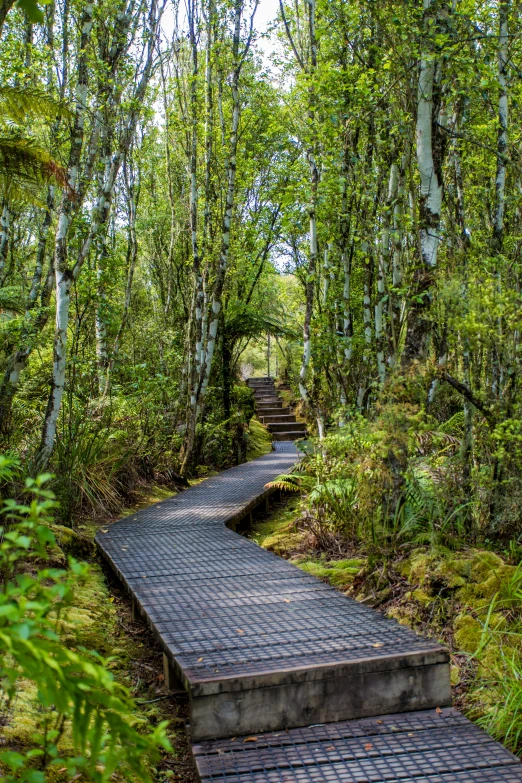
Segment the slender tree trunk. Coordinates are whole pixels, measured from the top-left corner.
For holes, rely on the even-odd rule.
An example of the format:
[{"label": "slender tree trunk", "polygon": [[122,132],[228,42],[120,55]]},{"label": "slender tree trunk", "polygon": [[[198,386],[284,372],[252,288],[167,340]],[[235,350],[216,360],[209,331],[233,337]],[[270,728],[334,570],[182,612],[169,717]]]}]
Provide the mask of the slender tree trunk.
[{"label": "slender tree trunk", "polygon": [[383,220],[383,227],[381,241],[381,251],[378,264],[377,289],[377,301],[375,305],[375,330],[377,365],[380,386],[383,387],[386,379],[386,339],[384,317],[386,310],[386,282],[390,260],[390,235],[391,217],[398,184],[398,167],[394,161],[390,168],[387,198]]},{"label": "slender tree trunk", "polygon": [[16,0],[0,0],[0,35],[1,35],[5,21],[6,17],[13,5],[15,4]]},{"label": "slender tree trunk", "polygon": [[393,222],[392,243],[393,247],[392,266],[392,287],[389,310],[390,314],[390,347],[389,364],[392,368],[397,366],[399,346],[400,341],[402,300],[400,293],[403,277],[402,267],[403,263],[403,238],[404,202],[405,194],[406,152],[402,157],[400,169],[397,175],[397,192],[393,212]]},{"label": "slender tree trunk", "polygon": [[8,255],[11,226],[11,213],[7,201],[5,201],[3,206],[2,213],[0,220],[0,286],[4,286],[7,276],[7,272],[6,263]]},{"label": "slender tree trunk", "polygon": [[138,251],[138,243],[136,233],[136,219],[137,205],[139,198],[139,185],[136,187],[135,183],[130,181],[127,169],[125,165],[125,178],[127,195],[128,215],[128,226],[127,249],[126,259],[127,261],[127,276],[125,290],[123,309],[120,324],[113,344],[109,361],[106,386],[105,385],[104,394],[108,392],[113,368],[118,357],[123,334],[127,325],[129,315],[133,282],[137,259]]},{"label": "slender tree trunk", "polygon": [[[499,38],[498,61],[498,86],[499,90],[498,115],[497,162],[495,186],[496,195],[492,237],[492,253],[496,260],[495,265],[495,276],[499,295],[502,287],[501,268],[501,256],[503,251],[504,235],[506,168],[508,141],[508,53],[509,31],[508,22],[510,6],[510,0],[502,0],[499,4]],[[492,384],[494,396],[499,399],[502,393],[503,379],[503,332],[502,319],[499,317],[497,325],[498,338],[493,347],[492,356]]]},{"label": "slender tree trunk", "polygon": [[[156,37],[164,4],[158,8],[158,0],[153,0],[148,10],[148,32],[145,62],[133,95],[132,106],[126,118],[126,123],[117,149],[105,173],[92,214],[90,228],[73,268],[69,268],[67,261],[67,248],[69,229],[73,207],[73,194],[79,181],[79,170],[84,139],[84,130],[88,84],[88,72],[87,47],[92,27],[93,3],[86,4],[82,19],[75,122],[69,157],[68,173],[69,191],[64,191],[59,216],[55,247],[54,262],[56,286],[56,327],[51,388],[43,426],[41,443],[35,458],[35,468],[40,471],[46,467],[54,445],[57,423],[65,384],[67,333],[72,282],[78,277],[89,254],[92,245],[106,230],[110,214],[114,187],[121,164],[131,145],[147,88],[151,77],[154,63]],[[100,246],[104,253],[104,239]]]},{"label": "slender tree trunk", "polygon": [[[253,19],[258,6],[256,1],[250,20],[250,34],[242,52],[240,53],[243,0],[234,0],[234,28],[232,44],[232,50],[234,66],[231,77],[232,114],[226,170],[227,174],[227,191],[221,233],[221,250],[213,288],[208,329],[202,318],[202,337],[205,330],[206,342],[199,383],[196,395],[195,415],[190,417],[190,426],[187,430],[181,456],[181,474],[186,475],[190,468],[193,456],[198,415],[204,408],[218,334],[219,323],[221,319],[222,299],[228,266],[236,187],[238,135],[240,112],[240,98],[239,85],[242,67],[251,44]],[[222,114],[222,124],[224,119]]]},{"label": "slender tree trunk", "polygon": [[63,395],[65,380],[67,332],[68,325],[72,274],[67,265],[67,245],[70,222],[74,206],[74,194],[79,181],[79,170],[84,138],[84,132],[89,74],[87,46],[90,38],[93,22],[93,2],[86,2],[82,12],[78,69],[78,79],[76,89],[76,105],[75,118],[68,163],[68,187],[63,193],[58,218],[58,228],[55,241],[54,266],[56,293],[56,325],[53,354],[53,372],[49,398],[43,426],[40,446],[35,457],[35,470],[40,471],[45,469],[53,449],[59,412]]},{"label": "slender tree trunk", "polygon": [[434,22],[436,29],[442,27],[448,13],[448,6],[442,2],[437,4],[434,0],[424,0],[424,27],[427,39],[420,61],[417,102],[416,141],[417,164],[420,176],[419,217],[419,259],[415,269],[413,299],[410,310],[403,361],[406,365],[425,356],[430,328],[428,317],[431,303],[431,290],[435,273],[440,236],[440,218],[443,190],[442,168],[444,149],[443,138],[437,124],[441,105],[440,74],[441,64],[430,41],[431,27]]},{"label": "slender tree trunk", "polygon": [[190,119],[191,127],[189,157],[190,188],[189,197],[192,260],[193,294],[187,339],[188,347],[187,384],[189,395],[186,419],[186,436],[185,447],[181,456],[182,470],[186,472],[185,455],[187,449],[192,456],[194,445],[198,414],[198,393],[201,368],[203,301],[203,282],[198,241],[198,190],[197,186],[198,114],[197,86],[198,74],[198,52],[196,36],[197,12],[197,0],[189,0],[187,7],[192,61],[192,71],[189,88],[190,102]]},{"label": "slender tree trunk", "polygon": [[310,140],[307,151],[307,158],[310,176],[309,232],[310,236],[308,271],[306,283],[306,297],[305,314],[303,328],[303,352],[299,378],[299,389],[301,397],[305,403],[309,404],[310,400],[308,388],[308,376],[312,352],[311,325],[313,314],[316,269],[318,252],[317,235],[317,206],[319,179],[319,172],[317,163],[316,112],[315,74],[317,69],[317,44],[315,23],[316,11],[316,0],[308,0],[308,30],[310,54],[310,62],[308,70],[309,83],[308,92],[308,112]]}]

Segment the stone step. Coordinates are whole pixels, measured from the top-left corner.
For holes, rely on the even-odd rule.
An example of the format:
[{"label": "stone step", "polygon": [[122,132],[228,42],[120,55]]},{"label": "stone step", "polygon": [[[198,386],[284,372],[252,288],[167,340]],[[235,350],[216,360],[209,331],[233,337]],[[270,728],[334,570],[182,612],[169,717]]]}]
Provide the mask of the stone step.
[{"label": "stone step", "polygon": [[[270,415],[260,414],[260,418],[265,425],[269,425],[277,423],[284,423],[289,425],[293,425],[296,421],[296,417],[292,414],[272,414]],[[293,429],[290,426],[289,429]]]},{"label": "stone step", "polygon": [[260,377],[256,378],[249,378],[247,381],[247,385],[252,386],[256,386],[261,384],[268,383],[274,384],[275,383],[275,379],[271,377]]},{"label": "stone step", "polygon": [[275,385],[272,383],[268,383],[264,384],[260,384],[255,386],[249,387],[254,393],[255,394],[265,389],[275,390]]},{"label": "stone step", "polygon": [[271,433],[274,441],[294,441],[298,439],[302,438],[306,436],[306,430],[304,431],[297,431],[279,432],[275,432]]},{"label": "stone step", "polygon": [[291,430],[294,432],[306,432],[306,424],[302,422],[298,422],[290,423],[284,422],[282,423],[274,423],[268,424],[268,429],[272,432],[285,432]]},{"label": "stone step", "polygon": [[275,394],[277,393],[274,385],[266,384],[262,386],[250,387],[253,393],[255,397],[266,392],[269,392]]}]

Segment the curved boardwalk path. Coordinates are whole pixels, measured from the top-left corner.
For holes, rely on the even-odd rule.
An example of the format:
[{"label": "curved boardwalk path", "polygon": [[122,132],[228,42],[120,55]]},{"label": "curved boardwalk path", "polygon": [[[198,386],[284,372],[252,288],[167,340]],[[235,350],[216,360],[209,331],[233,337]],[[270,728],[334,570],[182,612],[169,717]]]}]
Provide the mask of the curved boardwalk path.
[{"label": "curved boardwalk path", "polygon": [[266,483],[295,464],[298,455],[292,443],[277,443],[278,451],[224,472],[176,496],[115,523],[97,534],[97,544],[132,596],[136,610],[143,615],[163,646],[168,680],[177,679],[190,694],[190,730],[199,778],[207,783],[378,783],[385,781],[428,783],[512,783],[522,781],[522,767],[516,758],[448,706],[450,702],[448,654],[443,648],[352,600],[229,529],[267,499]]}]

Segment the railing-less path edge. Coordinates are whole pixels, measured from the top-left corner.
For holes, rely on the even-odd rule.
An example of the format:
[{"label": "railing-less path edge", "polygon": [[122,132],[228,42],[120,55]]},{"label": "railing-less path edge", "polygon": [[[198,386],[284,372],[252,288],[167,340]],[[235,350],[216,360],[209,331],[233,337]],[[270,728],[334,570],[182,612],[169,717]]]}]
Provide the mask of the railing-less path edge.
[{"label": "railing-less path edge", "polygon": [[[298,452],[286,442],[283,449],[224,472],[172,498],[111,524],[97,535],[97,545],[128,590],[135,606],[155,633],[165,653],[167,675],[179,681],[189,693],[194,757],[200,780],[228,783],[273,783],[413,781],[431,783],[462,781],[522,781],[522,768],[511,754],[446,706],[450,703],[448,656],[444,649],[349,599],[229,529],[271,496],[264,484],[295,465]],[[410,720],[421,728],[410,731],[393,726],[411,727]],[[321,729],[306,729],[306,725],[325,724]],[[375,717],[382,713],[394,713],[386,718]]]}]

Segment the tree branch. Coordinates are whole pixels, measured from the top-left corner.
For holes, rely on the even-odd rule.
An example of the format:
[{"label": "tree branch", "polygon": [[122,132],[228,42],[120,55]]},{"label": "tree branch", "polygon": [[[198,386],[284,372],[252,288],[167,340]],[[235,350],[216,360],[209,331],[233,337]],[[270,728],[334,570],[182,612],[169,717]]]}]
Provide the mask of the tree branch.
[{"label": "tree branch", "polygon": [[491,428],[495,427],[495,420],[491,410],[484,405],[473,393],[467,386],[454,378],[448,373],[444,371],[440,373],[440,378],[450,384],[453,388],[473,405],[484,417]]},{"label": "tree branch", "polygon": [[299,54],[295,45],[293,39],[287,19],[284,11],[283,0],[279,0],[280,9],[286,32],[288,38],[297,61],[302,70],[306,72],[306,68],[302,59]]}]

